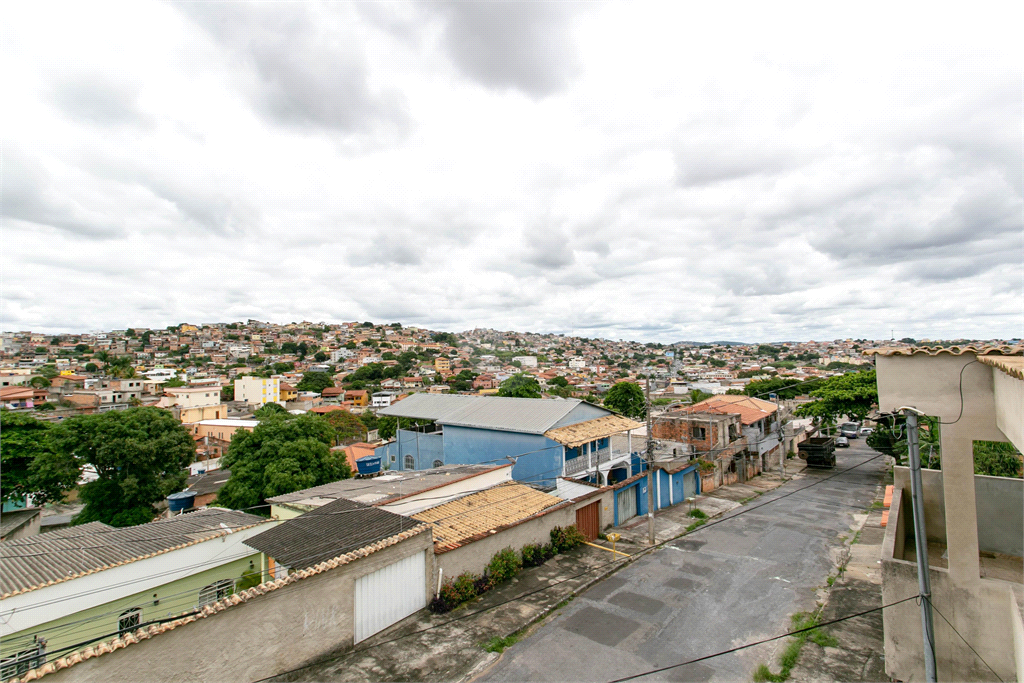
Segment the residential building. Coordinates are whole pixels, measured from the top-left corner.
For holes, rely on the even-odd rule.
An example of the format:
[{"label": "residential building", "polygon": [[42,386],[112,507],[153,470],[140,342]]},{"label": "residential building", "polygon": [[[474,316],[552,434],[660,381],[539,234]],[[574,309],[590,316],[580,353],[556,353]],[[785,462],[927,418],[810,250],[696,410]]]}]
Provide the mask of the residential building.
[{"label": "residential building", "polygon": [[451,366],[450,359],[442,356],[437,356],[434,361],[434,367],[437,372],[442,373],[447,373],[451,372]]},{"label": "residential building", "polygon": [[[938,680],[1024,680],[1024,479],[975,475],[974,444],[978,441],[1009,442],[1024,451],[1024,347],[948,347],[875,349],[880,412],[889,413],[909,406],[938,420],[942,470],[922,469],[923,521],[926,534]],[[886,674],[897,681],[924,679],[921,615],[918,596],[916,539],[908,468],[895,466],[893,490],[882,549],[882,604],[891,605],[883,613]]]},{"label": "residential building", "polygon": [[249,376],[245,376],[234,379],[235,390],[234,397],[235,401],[245,401],[250,405],[258,408],[268,403],[274,403],[283,404],[280,392],[280,379],[276,377],[268,378]]},{"label": "residential building", "polygon": [[0,541],[7,541],[40,534],[41,526],[41,508],[33,507],[14,509],[5,508],[0,515]]},{"label": "residential building", "polygon": [[378,447],[376,451],[391,468],[400,470],[427,469],[439,462],[446,464],[479,464],[514,459],[513,478],[518,481],[553,485],[558,476],[600,479],[604,484],[613,468],[626,472],[630,466],[630,448],[614,450],[610,441],[612,435],[630,432],[643,424],[613,414],[606,409],[575,399],[536,399],[419,393],[410,396],[393,406],[379,410],[378,415],[435,421],[431,427],[399,430],[394,441]]},{"label": "residential building", "polygon": [[515,356],[511,359],[513,363],[517,362],[521,364],[522,367],[534,367],[534,368],[538,366],[538,361],[536,356],[522,355],[524,356]]},{"label": "residential building", "polygon": [[96,522],[0,543],[0,555],[4,568],[0,581],[3,601],[0,605],[0,648],[4,679],[33,667],[48,652],[68,655],[112,634],[132,631],[170,616],[191,612],[230,594],[244,571],[259,568],[259,555],[243,541],[278,522],[233,510],[208,509],[132,527],[116,528]]},{"label": "residential building", "polygon": [[396,394],[391,391],[380,391],[372,394],[372,397],[370,406],[373,408],[384,408],[390,406],[395,400]]},{"label": "residential building", "polygon": [[236,430],[242,429],[252,432],[259,424],[259,420],[221,419],[215,420],[205,420],[187,425],[192,431],[193,437],[198,439],[209,437],[218,439],[229,443]]}]

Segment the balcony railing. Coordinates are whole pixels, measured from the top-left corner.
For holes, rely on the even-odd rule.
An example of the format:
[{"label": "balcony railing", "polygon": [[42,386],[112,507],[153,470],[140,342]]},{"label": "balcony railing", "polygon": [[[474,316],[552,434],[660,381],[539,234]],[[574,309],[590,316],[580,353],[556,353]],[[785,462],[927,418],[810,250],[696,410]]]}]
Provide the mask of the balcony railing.
[{"label": "balcony railing", "polygon": [[[565,461],[565,475],[570,475],[592,469],[597,465],[609,462],[613,459],[613,455],[611,448],[604,448],[594,451],[589,454],[584,454],[576,458]],[[624,453],[614,454],[615,458],[625,457],[629,454]]]}]

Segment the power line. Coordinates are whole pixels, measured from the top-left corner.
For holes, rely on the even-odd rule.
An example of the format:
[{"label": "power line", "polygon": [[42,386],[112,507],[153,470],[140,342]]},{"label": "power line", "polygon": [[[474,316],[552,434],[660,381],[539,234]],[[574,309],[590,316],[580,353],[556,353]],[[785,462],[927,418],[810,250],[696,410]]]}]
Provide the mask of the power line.
[{"label": "power line", "polygon": [[[551,583],[517,597],[509,599],[447,621],[367,646],[354,649],[337,656],[318,661],[317,664],[323,664],[416,635],[439,628],[453,622],[462,620],[522,599],[579,577],[602,569],[612,564],[623,561],[616,558],[575,575]],[[847,472],[882,456],[881,454],[834,475],[816,481],[793,492],[766,501],[760,505],[742,510],[737,513],[698,527],[681,535],[658,543],[630,556],[634,557],[664,546],[673,541],[735,518],[748,511],[770,504]],[[314,665],[308,664],[258,680],[252,683],[262,683],[276,677],[300,671]]]},{"label": "power line", "polygon": [[639,678],[707,660],[753,647],[784,638],[815,630],[822,627],[831,625],[876,612],[895,606],[908,601],[916,599],[920,596],[915,595],[889,604],[848,615],[812,626],[799,629],[780,635],[756,641],[663,667],[653,669],[612,680],[605,683],[621,683]]},{"label": "power line", "polygon": [[987,662],[956,628],[938,609],[935,605],[934,602],[929,599],[932,609],[940,615],[947,624],[960,638],[967,646],[985,665],[999,680],[1002,683],[1003,679],[999,675],[994,668],[990,666]]}]

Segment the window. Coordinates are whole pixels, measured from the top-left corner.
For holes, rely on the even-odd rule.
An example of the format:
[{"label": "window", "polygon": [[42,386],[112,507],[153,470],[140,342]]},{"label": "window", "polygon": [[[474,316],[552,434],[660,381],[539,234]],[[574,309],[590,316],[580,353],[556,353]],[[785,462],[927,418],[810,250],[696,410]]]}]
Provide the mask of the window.
[{"label": "window", "polygon": [[694,439],[704,440],[706,435],[706,429],[703,427],[694,426],[692,429],[692,435]]},{"label": "window", "polygon": [[442,467],[444,464],[442,460],[434,460],[433,463],[433,467],[436,468]]},{"label": "window", "polygon": [[132,608],[120,613],[118,621],[118,632],[122,633],[136,629],[140,625],[142,612],[141,608]]},{"label": "window", "polygon": [[29,670],[37,668],[43,665],[45,658],[45,647],[37,646],[26,649],[18,652],[13,656],[3,659],[0,663],[0,677],[4,680],[27,673]]},{"label": "window", "polygon": [[415,458],[410,454],[404,455],[404,468],[408,470],[415,469]]},{"label": "window", "polygon": [[234,593],[234,581],[231,579],[223,579],[204,587],[199,594],[199,601],[198,605],[200,608],[218,601]]}]

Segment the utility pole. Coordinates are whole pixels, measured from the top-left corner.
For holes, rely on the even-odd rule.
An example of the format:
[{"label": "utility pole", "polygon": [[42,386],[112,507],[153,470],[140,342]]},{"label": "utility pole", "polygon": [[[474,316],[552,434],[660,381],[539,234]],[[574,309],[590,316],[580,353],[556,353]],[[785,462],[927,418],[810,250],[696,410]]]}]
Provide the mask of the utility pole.
[{"label": "utility pole", "polygon": [[646,387],[645,398],[647,417],[646,423],[647,439],[646,447],[647,465],[647,478],[648,524],[649,542],[652,547],[655,543],[654,502],[653,457],[654,451],[654,444],[652,436],[652,427],[653,421],[651,411],[650,386],[650,377],[646,377]]},{"label": "utility pole", "polygon": [[924,508],[922,485],[918,423],[918,411],[913,408],[905,407],[900,409],[905,413],[908,439],[908,453],[912,495],[912,504],[917,565],[923,637],[926,681],[933,683],[937,681],[934,634],[928,559],[928,549],[923,508]]}]

